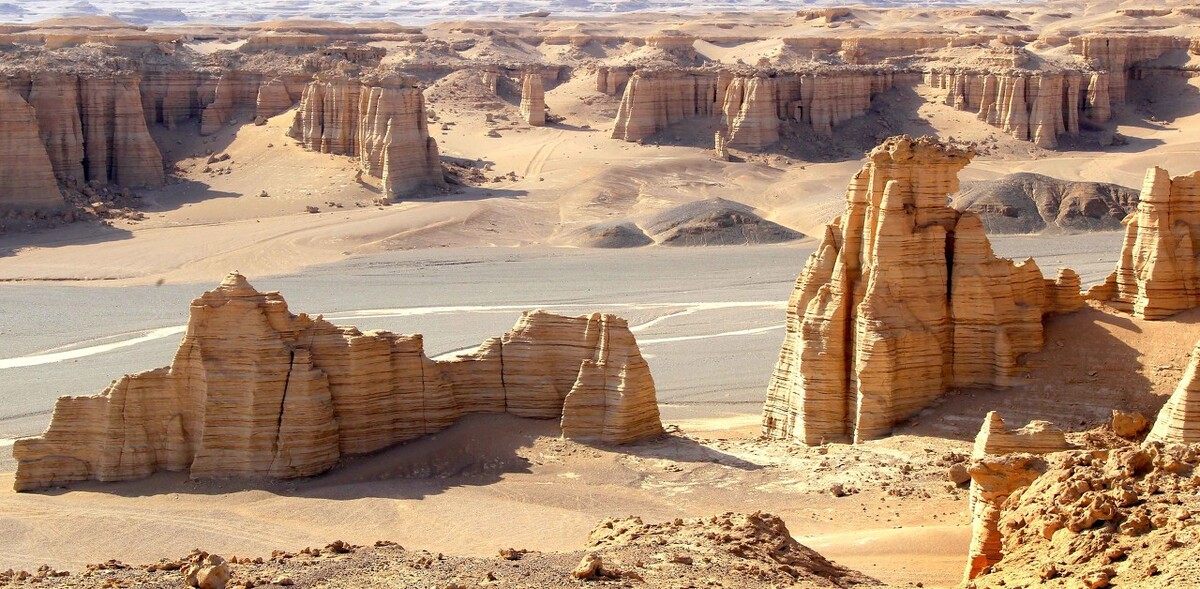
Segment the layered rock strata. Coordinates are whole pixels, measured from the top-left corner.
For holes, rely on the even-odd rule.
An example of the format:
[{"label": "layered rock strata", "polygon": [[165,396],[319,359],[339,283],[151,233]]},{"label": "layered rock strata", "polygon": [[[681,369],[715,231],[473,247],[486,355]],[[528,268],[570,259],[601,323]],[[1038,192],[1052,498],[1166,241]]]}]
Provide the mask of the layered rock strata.
[{"label": "layered rock strata", "polygon": [[1122,104],[1126,102],[1127,88],[1131,69],[1141,62],[1157,59],[1169,51],[1188,48],[1190,39],[1183,37],[1147,34],[1130,34],[1091,33],[1070,38],[1071,47],[1073,52],[1093,61],[1098,69],[1108,72],[1106,93],[1114,103]]},{"label": "layered rock strata", "polygon": [[953,387],[1010,385],[1019,378],[1018,356],[1042,347],[1043,315],[1050,311],[1048,290],[1066,287],[1047,281],[1031,258],[1021,264],[994,256],[978,216],[947,207],[947,196],[957,190],[957,172],[969,162],[972,153],[938,143],[932,138],[892,137],[868,154],[868,163],[850,180],[845,213],[828,226],[818,250],[809,258],[789,301],[785,340],[768,390],[763,417],[763,434],[808,444],[865,440],[878,437]]},{"label": "layered rock strata", "polygon": [[540,73],[531,72],[525,74],[522,79],[521,98],[519,109],[519,113],[522,119],[531,126],[544,126],[546,122],[545,110],[546,110],[542,77]]},{"label": "layered rock strata", "polygon": [[0,129],[5,130],[0,136],[0,207],[22,210],[52,210],[62,207],[64,203],[55,179],[55,171],[38,134],[38,124],[34,109],[13,90],[0,87]]},{"label": "layered rock strata", "polygon": [[1146,173],[1136,211],[1125,220],[1125,237],[1117,267],[1105,282],[1088,290],[1088,299],[1104,301],[1116,308],[1146,319],[1162,319],[1200,304],[1200,233],[1200,171],[1172,178],[1164,169],[1153,167]]},{"label": "layered rock strata", "polygon": [[1098,122],[1108,121],[1111,111],[1107,90],[1108,74],[1104,72],[1006,70],[1001,72],[933,71],[925,73],[925,83],[944,94],[942,99],[946,104],[962,110],[976,113],[979,119],[1019,139],[1030,141],[1044,148],[1057,147],[1059,136],[1079,134],[1081,117]]},{"label": "layered rock strata", "polygon": [[385,195],[390,198],[407,195],[424,188],[445,186],[436,141],[429,136],[424,99],[421,90],[409,78],[391,77],[372,81],[319,77],[305,89],[288,134],[310,150],[358,157],[360,167],[365,173],[381,179]]},{"label": "layered rock strata", "polygon": [[620,445],[662,433],[652,377],[624,320],[611,315],[565,317],[538,311],[525,313],[509,333],[484,342],[476,352],[440,363],[426,357],[420,336],[342,327],[305,314],[293,315],[279,293],[256,291],[241,275],[231,274],[216,288],[193,301],[187,330],[171,366],[123,377],[98,396],[60,398],[48,430],[39,437],[19,440],[12,451],[18,464],[15,489],[31,490],[83,480],[116,481],[140,478],[161,470],[190,472],[192,478],[242,476],[289,478],[316,475],[333,467],[342,456],[369,453],[446,428],[467,413],[509,413],[524,417],[561,420],[565,437]]},{"label": "layered rock strata", "polygon": [[997,412],[989,412],[975,441],[972,465],[967,469],[971,477],[970,504],[972,515],[972,538],[969,550],[966,578],[971,580],[1003,557],[1002,535],[999,526],[1004,502],[1014,492],[1032,483],[1046,468],[1045,461],[1035,456],[1066,450],[1074,447],[1066,441],[1064,432],[1043,421],[1033,421],[1021,429],[1009,430]]},{"label": "layered rock strata", "polygon": [[1160,411],[1146,440],[1167,443],[1193,444],[1200,443],[1200,342],[1193,350],[1190,361],[1176,389]]},{"label": "layered rock strata", "polygon": [[854,68],[810,73],[781,73],[774,75],[738,75],[728,71],[656,70],[638,70],[627,80],[611,137],[628,141],[641,141],[671,125],[693,117],[721,117],[723,135],[729,145],[752,149],[760,149],[778,140],[778,130],[782,121],[792,121],[808,125],[819,135],[832,136],[834,125],[867,113],[872,97],[896,84],[893,70],[877,68]]}]

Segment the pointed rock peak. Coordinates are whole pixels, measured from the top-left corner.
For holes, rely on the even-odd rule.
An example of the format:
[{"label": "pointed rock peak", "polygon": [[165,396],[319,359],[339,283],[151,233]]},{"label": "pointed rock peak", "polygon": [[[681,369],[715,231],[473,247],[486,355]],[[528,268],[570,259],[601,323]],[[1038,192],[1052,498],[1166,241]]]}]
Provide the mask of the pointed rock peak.
[{"label": "pointed rock peak", "polygon": [[217,290],[229,296],[235,296],[244,297],[257,296],[261,293],[250,284],[245,277],[236,271],[233,271],[226,276],[219,285]]}]

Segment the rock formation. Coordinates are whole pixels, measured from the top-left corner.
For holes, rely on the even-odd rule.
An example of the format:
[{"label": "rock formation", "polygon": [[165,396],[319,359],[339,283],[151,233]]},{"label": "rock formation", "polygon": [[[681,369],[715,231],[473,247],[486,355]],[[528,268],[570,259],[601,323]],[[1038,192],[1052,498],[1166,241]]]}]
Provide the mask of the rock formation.
[{"label": "rock formation", "polygon": [[1162,168],[1154,167],[1147,171],[1136,211],[1126,219],[1125,238],[1116,270],[1101,284],[1088,291],[1088,299],[1105,301],[1116,308],[1146,319],[1161,319],[1200,305],[1200,262],[1197,231],[1200,227],[1200,171],[1172,178]]},{"label": "rock formation", "polygon": [[34,109],[13,90],[0,87],[0,127],[4,132],[0,136],[0,207],[22,210],[43,210],[60,208],[65,203],[55,181],[55,171],[38,134],[38,125]]},{"label": "rock formation", "polygon": [[161,470],[188,471],[192,477],[260,476],[286,478],[316,475],[333,467],[341,456],[368,453],[447,428],[464,414],[505,412],[524,417],[561,419],[565,437],[620,445],[662,433],[651,375],[624,320],[611,315],[565,317],[538,311],[525,313],[510,333],[484,342],[476,352],[440,363],[426,357],[420,336],[336,326],[318,317],[291,314],[281,295],[256,291],[241,275],[231,274],[216,288],[193,301],[188,328],[171,366],[123,377],[98,396],[60,398],[49,428],[41,437],[19,440],[12,451],[19,465],[14,488],[25,491],[82,480],[116,481],[140,478]]},{"label": "rock formation", "polygon": [[269,118],[282,113],[290,108],[294,102],[288,90],[286,82],[279,78],[274,78],[259,86],[255,100],[256,108],[255,117]]},{"label": "rock formation", "polygon": [[1176,389],[1160,411],[1150,432],[1147,437],[1148,441],[1189,444],[1200,443],[1200,373],[1200,342],[1191,354],[1192,358]]},{"label": "rock formation", "polygon": [[971,477],[970,504],[972,512],[972,539],[969,551],[966,578],[971,579],[1002,558],[1003,552],[999,524],[1002,504],[1013,492],[1028,485],[1045,470],[1045,461],[1034,456],[1072,449],[1063,432],[1044,421],[1034,421],[1019,430],[1009,430],[996,412],[989,412],[975,441],[972,463],[968,470]]},{"label": "rock formation", "polygon": [[542,126],[546,124],[544,91],[541,73],[529,72],[523,75],[521,91],[521,99],[519,111],[522,120],[532,126]]},{"label": "rock formation", "polygon": [[305,90],[289,134],[310,150],[358,157],[361,169],[368,174],[381,179],[385,194],[389,198],[410,194],[424,187],[441,187],[445,185],[435,140],[429,136],[423,95],[412,79],[400,77],[387,77],[379,80],[363,81],[318,76]]},{"label": "rock formation", "polygon": [[972,153],[942,145],[930,138],[892,137],[868,154],[868,163],[851,179],[845,213],[826,228],[824,239],[805,266],[788,304],[785,340],[769,387],[763,415],[763,433],[811,445],[836,441],[857,441],[879,437],[952,387],[1007,386],[1019,377],[1018,356],[1042,347],[1042,316],[1049,311],[1047,292],[1064,286],[1046,281],[1032,259],[1019,264],[994,256],[978,216],[948,208],[945,197],[957,190],[957,172],[969,162]]},{"label": "rock formation", "polygon": [[1127,88],[1131,68],[1141,62],[1157,59],[1165,53],[1174,49],[1188,49],[1190,39],[1183,37],[1143,34],[1116,34],[1106,33],[1092,33],[1071,37],[1070,42],[1073,52],[1093,61],[1099,69],[1107,72],[1107,95],[1115,104],[1124,104],[1126,100]]},{"label": "rock formation", "polygon": [[1071,230],[1108,231],[1120,229],[1122,220],[1135,209],[1138,201],[1137,190],[1113,184],[1068,181],[1031,173],[1014,173],[993,180],[974,182],[953,197],[952,206],[959,210],[970,211],[980,215],[989,234],[1006,233],[1034,233],[1046,230]]},{"label": "rock formation", "polygon": [[871,97],[895,85],[895,74],[891,69],[871,68],[816,70],[810,73],[780,73],[773,75],[736,75],[730,71],[690,70],[637,70],[627,81],[611,136],[627,141],[641,141],[671,125],[693,117],[721,117],[722,133],[729,145],[758,150],[777,141],[781,121],[788,120],[808,125],[819,135],[832,136],[834,125],[864,114],[869,110]]}]

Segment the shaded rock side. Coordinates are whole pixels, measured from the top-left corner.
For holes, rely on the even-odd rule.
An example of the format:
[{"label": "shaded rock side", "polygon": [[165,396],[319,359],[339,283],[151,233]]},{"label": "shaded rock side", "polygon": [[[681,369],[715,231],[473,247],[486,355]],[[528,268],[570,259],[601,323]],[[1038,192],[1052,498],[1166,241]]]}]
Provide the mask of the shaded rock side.
[{"label": "shaded rock side", "polygon": [[1145,319],[1161,319],[1200,305],[1200,262],[1197,230],[1200,226],[1200,171],[1172,178],[1164,169],[1153,167],[1147,171],[1136,210],[1125,221],[1125,237],[1116,270],[1102,283],[1088,290],[1088,299],[1104,301],[1115,308]]},{"label": "shaded rock side", "polygon": [[1192,358],[1187,367],[1178,386],[1160,411],[1146,440],[1167,443],[1182,443],[1187,444],[1200,443],[1200,373],[1200,342],[1191,354]]},{"label": "shaded rock side", "polygon": [[973,386],[1008,386],[1019,378],[1018,356],[1042,347],[1042,316],[1049,311],[1049,284],[1031,258],[1021,264],[994,256],[978,216],[948,208],[946,196],[957,190],[957,172],[969,162],[972,153],[942,145],[933,138],[892,137],[868,154],[868,163],[850,180],[845,213],[828,226],[821,244],[807,262],[788,304],[785,340],[768,390],[763,417],[763,434],[812,445],[836,441],[857,441],[879,437],[951,388]]},{"label": "shaded rock side", "polygon": [[546,110],[542,77],[539,72],[524,73],[522,82],[519,112],[521,119],[532,126],[544,126],[546,122],[545,110]]},{"label": "shaded rock side", "polygon": [[381,180],[385,194],[389,197],[405,196],[423,188],[445,186],[436,141],[429,136],[424,100],[421,90],[406,79],[385,79],[368,84],[364,81],[319,77],[305,88],[288,134],[310,150],[357,157],[364,172]]},{"label": "shaded rock side", "polygon": [[1156,59],[1171,50],[1188,49],[1190,38],[1149,34],[1106,33],[1090,33],[1070,38],[1071,51],[1093,61],[1100,70],[1106,71],[1107,93],[1114,104],[1125,104],[1127,89],[1131,69],[1139,63]]},{"label": "shaded rock side", "polygon": [[1018,233],[1034,233],[1046,230],[1093,231],[1111,231],[1121,229],[1123,219],[1135,209],[1138,201],[1138,191],[1114,184],[1066,181],[1034,173],[1014,173],[993,180],[976,182],[954,195],[951,206],[961,211],[969,211],[979,215],[989,234]]},{"label": "shaded rock side", "polygon": [[52,210],[64,207],[64,200],[58,188],[53,167],[44,145],[39,139],[37,121],[34,109],[16,92],[8,88],[0,88],[0,146],[0,208],[18,210]]},{"label": "shaded rock side", "polygon": [[679,205],[656,214],[646,220],[644,224],[646,232],[662,245],[683,246],[727,245],[778,243],[804,238],[802,233],[762,218],[753,208],[737,202],[719,198],[714,198]]},{"label": "shaded rock side", "polygon": [[193,301],[187,330],[171,366],[123,377],[98,396],[64,397],[58,401],[50,426],[42,436],[17,441],[12,452],[18,464],[14,486],[18,490],[32,490],[83,480],[114,481],[140,478],[161,470],[188,471],[193,478],[243,476],[288,478],[317,475],[333,467],[341,456],[372,452],[443,429],[470,412],[506,412],[525,417],[562,419],[564,436],[606,443],[627,443],[661,433],[653,380],[624,319],[609,315],[565,317],[539,311],[525,313],[510,333],[484,343],[477,352],[439,363],[425,356],[421,336],[342,327],[305,314],[293,315],[279,293],[256,291],[241,275],[231,274],[220,286]]}]

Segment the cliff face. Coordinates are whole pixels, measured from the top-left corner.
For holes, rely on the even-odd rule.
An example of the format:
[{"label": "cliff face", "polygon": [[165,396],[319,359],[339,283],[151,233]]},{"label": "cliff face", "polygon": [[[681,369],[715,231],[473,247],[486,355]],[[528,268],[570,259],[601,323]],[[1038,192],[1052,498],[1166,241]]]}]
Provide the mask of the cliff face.
[{"label": "cliff face", "polygon": [[1032,259],[1018,265],[994,255],[978,217],[948,208],[945,197],[957,190],[957,172],[968,163],[972,154],[923,139],[892,137],[869,154],[869,163],[850,181],[845,213],[826,228],[825,238],[805,266],[788,305],[785,340],[769,388],[763,416],[763,434],[813,445],[833,441],[856,441],[879,437],[952,387],[1009,385],[1018,375],[1017,357],[1042,346],[1042,316],[1051,309],[1051,292],[1070,288],[1045,279]]},{"label": "cliff face", "polygon": [[1156,59],[1172,49],[1188,49],[1190,38],[1147,34],[1126,34],[1093,33],[1070,38],[1072,52],[1094,61],[1098,69],[1107,71],[1107,93],[1111,100],[1118,104],[1124,104],[1126,100],[1127,83],[1129,79],[1130,69],[1140,62]]},{"label": "cliff face", "polygon": [[640,141],[670,125],[692,117],[722,116],[722,132],[728,145],[752,149],[760,149],[777,141],[781,121],[789,120],[810,125],[819,135],[832,136],[834,125],[867,113],[872,97],[894,85],[896,76],[889,70],[863,69],[805,74],[782,73],[771,76],[741,76],[725,71],[717,72],[681,70],[637,71],[627,81],[616,119],[612,137],[628,141]]},{"label": "cliff face", "polygon": [[546,122],[543,81],[540,73],[533,72],[524,74],[522,82],[521,97],[519,112],[522,119],[532,126],[544,126]]},{"label": "cliff face", "polygon": [[371,86],[348,79],[319,79],[310,83],[304,91],[289,134],[311,150],[358,157],[363,171],[382,180],[387,197],[403,196],[424,187],[439,187],[444,185],[436,143],[429,135],[423,97],[420,89],[406,80],[385,80]]},{"label": "cliff face", "polygon": [[160,470],[189,471],[192,477],[262,476],[287,478],[316,475],[331,468],[341,456],[372,452],[446,428],[467,413],[507,412],[526,417],[561,419],[565,437],[608,443],[627,443],[662,433],[652,377],[624,320],[611,315],[564,317],[538,311],[524,314],[510,333],[484,343],[475,353],[438,363],[424,355],[421,336],[341,327],[304,314],[292,315],[278,293],[259,293],[239,275],[231,274],[219,287],[193,301],[187,331],[171,366],[121,378],[99,396],[60,398],[48,430],[40,437],[18,441],[13,450],[18,466],[15,489],[28,490],[83,480],[116,481],[143,477]]},{"label": "cliff face", "polygon": [[1089,290],[1088,298],[1107,302],[1114,307],[1146,319],[1161,319],[1200,305],[1200,245],[1197,241],[1200,228],[1200,171],[1172,178],[1165,170],[1155,167],[1147,171],[1136,211],[1126,219],[1125,239],[1116,270],[1103,283]]},{"label": "cliff face", "polygon": [[1161,410],[1146,440],[1172,444],[1189,444],[1200,443],[1200,342],[1191,354],[1191,360],[1176,389]]},{"label": "cliff face", "polygon": [[1027,140],[1046,148],[1057,147],[1059,135],[1078,135],[1080,116],[1099,122],[1108,120],[1111,110],[1106,89],[1107,75],[1103,73],[1083,73],[1072,71],[1031,73],[1025,74],[934,71],[925,74],[925,83],[944,92],[944,103],[959,109],[977,113],[978,118],[1022,140]]},{"label": "cliff face", "polygon": [[55,179],[55,171],[38,134],[38,123],[34,109],[16,92],[7,88],[0,88],[0,144],[0,207],[18,210],[52,210],[62,207],[64,203]]}]

